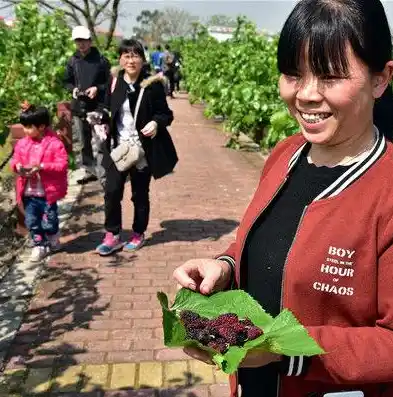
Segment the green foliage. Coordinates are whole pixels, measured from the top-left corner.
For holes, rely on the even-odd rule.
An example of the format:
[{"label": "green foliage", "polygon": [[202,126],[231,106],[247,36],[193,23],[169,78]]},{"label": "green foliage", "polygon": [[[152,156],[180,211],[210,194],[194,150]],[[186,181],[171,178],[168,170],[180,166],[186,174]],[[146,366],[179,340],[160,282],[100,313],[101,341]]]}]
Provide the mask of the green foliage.
[{"label": "green foliage", "polygon": [[70,31],[65,21],[63,13],[59,10],[51,14],[44,14],[40,13],[37,2],[33,0],[23,0],[15,8],[16,25],[11,28],[0,24],[0,145],[7,135],[7,126],[18,121],[19,107],[21,102],[25,100],[38,105],[48,106],[53,114],[57,103],[68,98],[67,94],[63,88],[62,80],[67,59],[73,54],[73,45]]},{"label": "green foliage", "polygon": [[248,135],[263,147],[272,147],[280,140],[296,132],[296,123],[286,112],[286,108],[279,96],[278,85],[279,74],[276,63],[278,37],[269,37],[258,33],[255,25],[242,18],[238,18],[237,25],[233,38],[223,42],[219,42],[210,36],[205,29],[200,29],[195,39],[179,41],[183,59],[183,72],[186,82],[186,87],[194,101],[202,101],[207,105],[206,112],[207,117],[224,116],[226,123],[226,128],[234,134],[229,145],[236,144],[237,135],[240,131]]},{"label": "green foliage", "polygon": [[[163,311],[164,342],[166,346],[175,347],[194,345],[212,354],[212,358],[224,372],[230,374],[236,371],[239,365],[249,351],[256,349],[283,355],[292,356],[304,355],[309,356],[324,354],[324,350],[309,335],[307,331],[298,321],[290,311],[285,309],[275,318],[266,313],[263,309],[249,294],[241,290],[235,290],[217,293],[210,296],[205,296],[184,288],[177,292],[174,304],[169,308],[168,297],[160,291],[157,295]],[[241,320],[247,318],[264,331],[263,335],[254,340],[246,342],[243,347],[231,346],[224,355],[218,353],[213,350],[194,341],[186,340],[185,328],[178,318],[182,310],[190,310],[208,318],[215,318],[224,313],[236,313]]]}]

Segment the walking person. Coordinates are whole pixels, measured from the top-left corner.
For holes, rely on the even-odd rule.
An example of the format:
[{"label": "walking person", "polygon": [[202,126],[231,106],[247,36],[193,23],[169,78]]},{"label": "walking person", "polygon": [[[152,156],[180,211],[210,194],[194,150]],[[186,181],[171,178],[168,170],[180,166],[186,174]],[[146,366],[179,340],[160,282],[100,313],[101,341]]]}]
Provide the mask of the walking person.
[{"label": "walking person", "polygon": [[[280,142],[272,152],[264,166],[259,185],[239,227],[236,239],[225,252],[213,259],[197,259],[189,261],[175,270],[175,279],[184,287],[206,294],[230,288],[232,282],[256,299],[274,317],[284,308],[291,310],[326,353],[312,358],[283,356],[257,350],[249,352],[236,375],[231,377],[231,395],[236,396],[240,387],[242,397],[393,397],[393,172],[393,145],[373,123],[373,110],[376,99],[382,96],[391,80],[393,71],[391,33],[381,0],[302,0],[297,2],[281,31],[278,46],[279,87],[281,96],[300,127],[300,132]],[[211,364],[211,357],[201,349],[185,349],[193,357]]]},{"label": "walking person", "polygon": [[162,72],[162,61],[164,53],[163,53],[161,45],[157,45],[156,48],[156,49],[151,55],[151,62],[155,73],[158,73]]},{"label": "walking person", "polygon": [[85,26],[76,26],[72,32],[72,39],[74,40],[77,50],[73,56],[68,61],[64,78],[65,86],[72,94],[72,99],[71,106],[73,118],[73,129],[79,140],[81,145],[81,150],[82,166],[84,174],[78,183],[83,184],[99,179],[103,185],[105,178],[105,172],[101,165],[102,159],[102,154],[99,148],[95,151],[92,146],[92,128],[87,119],[87,113],[96,111],[102,108],[105,98],[106,89],[110,76],[110,65],[108,60],[101,54],[97,48],[92,45],[91,33]]},{"label": "walking person", "polygon": [[174,97],[173,93],[175,89],[175,58],[173,53],[172,52],[169,44],[166,44],[164,54],[162,60],[162,69],[168,81],[167,88],[167,95],[173,99]]},{"label": "walking person", "polygon": [[67,178],[68,156],[64,145],[55,132],[50,129],[50,116],[47,108],[37,107],[24,103],[19,122],[23,125],[25,136],[17,142],[11,162],[11,168],[17,174],[16,187],[17,203],[23,203],[25,214],[25,220],[26,226],[30,233],[33,244],[31,255],[31,262],[40,262],[48,253],[56,251],[60,248],[59,235],[59,225],[57,201],[65,197],[67,190]]},{"label": "walking person", "polygon": [[[167,128],[173,120],[173,112],[169,109],[166,99],[162,76],[158,75],[150,76],[143,67],[145,60],[143,46],[137,40],[123,40],[119,47],[119,61],[121,69],[117,76],[113,78],[109,88],[107,106],[111,116],[109,133],[107,138],[103,164],[107,175],[105,187],[105,228],[106,232],[103,242],[96,248],[99,254],[105,256],[121,249],[132,251],[141,248],[145,241],[145,234],[149,221],[150,208],[149,193],[151,178],[158,179],[172,172],[178,160],[176,151]],[[129,176],[132,190],[132,199],[134,206],[134,216],[131,235],[125,245],[121,242],[120,234],[122,227],[122,209],[121,205],[125,183]],[[128,155],[134,156],[133,160],[129,161]]]},{"label": "walking person", "polygon": [[181,68],[182,66],[182,61],[180,52],[176,51],[174,53],[174,89],[176,92],[180,92],[180,82],[182,78]]}]

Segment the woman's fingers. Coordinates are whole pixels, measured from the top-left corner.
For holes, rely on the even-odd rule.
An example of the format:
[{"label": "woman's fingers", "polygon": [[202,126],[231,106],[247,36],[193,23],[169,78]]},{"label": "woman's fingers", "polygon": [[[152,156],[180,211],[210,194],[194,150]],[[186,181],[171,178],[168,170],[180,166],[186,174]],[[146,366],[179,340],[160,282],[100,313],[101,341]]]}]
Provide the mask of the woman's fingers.
[{"label": "woman's fingers", "polygon": [[212,361],[211,355],[209,353],[197,348],[189,347],[185,347],[183,350],[186,354],[195,359],[207,363],[205,364],[214,365],[216,364]]},{"label": "woman's fingers", "polygon": [[182,265],[184,266],[179,267],[174,271],[173,276],[180,286],[190,289],[195,291],[197,288],[196,280],[190,277],[190,273],[192,273],[192,269],[186,265]]},{"label": "woman's fingers", "polygon": [[199,259],[197,260],[191,260],[179,267],[174,271],[173,276],[178,283],[183,287],[193,290],[198,290],[203,294],[208,295],[212,293],[217,286],[219,286],[221,280],[224,274],[224,270],[219,261],[212,259]]},{"label": "woman's fingers", "polygon": [[200,286],[200,292],[207,295],[212,293],[215,287],[220,279],[222,275],[222,267],[218,265],[216,266],[205,266],[204,269],[203,280]]}]

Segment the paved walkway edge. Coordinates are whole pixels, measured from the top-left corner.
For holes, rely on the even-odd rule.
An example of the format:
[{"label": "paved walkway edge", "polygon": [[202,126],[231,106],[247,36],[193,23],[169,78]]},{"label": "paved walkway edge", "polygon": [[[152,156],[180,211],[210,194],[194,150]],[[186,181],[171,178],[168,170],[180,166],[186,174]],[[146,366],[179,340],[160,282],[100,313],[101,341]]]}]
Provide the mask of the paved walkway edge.
[{"label": "paved walkway edge", "polygon": [[210,385],[228,385],[228,376],[211,366],[199,362],[191,361],[150,362],[96,365],[83,365],[67,367],[64,371],[54,368],[41,368],[19,369],[6,371],[4,381],[0,389],[0,396],[7,395],[14,393],[26,393],[30,395],[42,393],[87,392],[98,391],[103,392],[107,391],[149,389],[160,389],[181,388],[185,391],[192,388]]}]

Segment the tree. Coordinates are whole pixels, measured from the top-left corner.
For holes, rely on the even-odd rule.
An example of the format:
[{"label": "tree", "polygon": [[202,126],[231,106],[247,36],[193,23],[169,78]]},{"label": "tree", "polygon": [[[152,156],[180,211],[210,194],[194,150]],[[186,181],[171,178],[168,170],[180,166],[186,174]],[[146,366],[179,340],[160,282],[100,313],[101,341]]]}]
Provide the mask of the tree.
[{"label": "tree", "polygon": [[231,17],[228,16],[223,14],[217,14],[213,15],[208,19],[207,24],[209,26],[230,27],[235,28],[237,25],[237,21]]},{"label": "tree", "polygon": [[194,28],[194,24],[198,21],[198,17],[192,15],[186,11],[182,9],[176,8],[165,8],[161,16],[164,26],[164,34],[168,39],[172,39],[176,37],[187,37],[192,35]]},{"label": "tree", "polygon": [[[109,29],[104,47],[106,50],[110,47],[118,20],[119,10],[121,0],[85,0],[81,1],[75,0],[59,0],[55,2],[48,0],[37,0],[37,2],[40,6],[48,11],[53,12],[57,9],[61,9],[72,24],[77,25],[86,25],[92,33],[93,40],[98,43],[96,31],[96,28],[104,22],[109,21]],[[20,4],[20,0],[3,0],[3,2],[11,6]]]},{"label": "tree", "polygon": [[136,21],[140,25],[133,28],[134,33],[137,38],[145,42],[153,42],[158,43],[162,41],[162,37],[165,31],[165,24],[162,18],[163,14],[161,11],[157,10],[152,11],[148,10],[142,10],[140,14],[136,17]]}]

